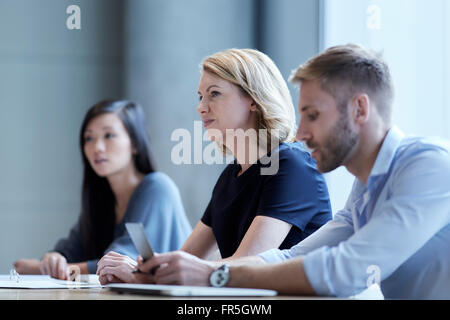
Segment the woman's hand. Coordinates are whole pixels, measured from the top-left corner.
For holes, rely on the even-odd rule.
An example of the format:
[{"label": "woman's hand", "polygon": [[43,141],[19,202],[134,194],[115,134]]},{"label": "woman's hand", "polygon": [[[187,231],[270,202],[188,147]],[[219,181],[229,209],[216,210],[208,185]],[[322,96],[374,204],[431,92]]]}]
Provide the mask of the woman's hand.
[{"label": "woman's hand", "polygon": [[128,256],[124,255],[111,251],[104,256],[102,258],[98,263],[97,274],[99,276],[99,280],[102,285],[109,283],[123,282],[130,283],[154,283],[150,274],[135,273],[132,272],[137,270],[137,262]]},{"label": "woman's hand", "polygon": [[50,252],[45,254],[40,264],[40,273],[46,275],[50,275],[51,277],[63,280],[69,280],[70,274],[69,266],[68,266],[66,258],[57,252]]}]

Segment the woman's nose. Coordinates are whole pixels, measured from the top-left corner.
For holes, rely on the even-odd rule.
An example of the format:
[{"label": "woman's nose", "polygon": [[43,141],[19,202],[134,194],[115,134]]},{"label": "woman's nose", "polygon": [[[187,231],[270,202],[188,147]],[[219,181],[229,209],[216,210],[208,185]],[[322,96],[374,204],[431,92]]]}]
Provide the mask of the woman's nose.
[{"label": "woman's nose", "polygon": [[201,100],[197,108],[197,112],[200,114],[207,112],[208,112],[209,108],[205,100]]},{"label": "woman's nose", "polygon": [[105,149],[105,145],[103,140],[101,139],[97,139],[95,142],[94,148],[96,152],[100,151],[104,151]]}]

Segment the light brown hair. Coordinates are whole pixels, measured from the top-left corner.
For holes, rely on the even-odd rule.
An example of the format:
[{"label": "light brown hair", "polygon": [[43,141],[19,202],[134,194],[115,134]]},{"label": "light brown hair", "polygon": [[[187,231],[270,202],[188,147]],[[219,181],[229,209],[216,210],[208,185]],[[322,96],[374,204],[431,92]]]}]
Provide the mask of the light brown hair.
[{"label": "light brown hair", "polygon": [[343,45],[331,47],[322,53],[308,60],[305,64],[301,65],[293,71],[289,80],[293,83],[299,83],[310,80],[319,80],[321,84],[322,89],[327,92],[335,98],[337,105],[343,108],[349,100],[356,94],[360,92],[366,93],[372,101],[374,101],[380,115],[386,122],[390,123],[391,119],[393,97],[394,93],[392,81],[388,65],[381,57],[381,55],[360,45],[354,44]]},{"label": "light brown hair", "polygon": [[268,134],[268,139],[269,143],[273,139],[279,143],[291,141],[295,141],[296,124],[295,117],[295,110],[287,84],[276,65],[268,56],[261,52],[253,49],[237,49],[233,48],[216,53],[204,59],[201,65],[202,71],[211,73],[239,87],[243,93],[251,97],[255,102],[257,106],[258,120],[258,129],[266,129]]}]

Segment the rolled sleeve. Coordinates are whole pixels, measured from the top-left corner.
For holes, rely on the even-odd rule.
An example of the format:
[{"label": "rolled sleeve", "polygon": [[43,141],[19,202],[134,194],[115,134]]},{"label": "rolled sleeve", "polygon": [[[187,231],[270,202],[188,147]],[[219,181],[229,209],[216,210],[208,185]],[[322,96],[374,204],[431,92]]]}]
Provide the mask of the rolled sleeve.
[{"label": "rolled sleeve", "polygon": [[305,271],[307,277],[316,294],[323,296],[331,296],[336,295],[334,289],[331,285],[331,281],[330,280],[327,272],[325,272],[327,263],[327,259],[329,259],[329,247],[325,246],[314,251],[306,255],[303,259],[303,264]]},{"label": "rolled sleeve", "polygon": [[257,255],[260,257],[267,263],[274,263],[281,262],[290,258],[289,251],[289,250],[288,250],[271,249]]},{"label": "rolled sleeve", "polygon": [[[450,176],[450,165],[428,154],[424,154],[407,163],[397,172],[395,178],[384,190],[390,196],[376,207],[372,214],[371,219],[347,240],[334,247],[323,247],[311,252],[304,257],[305,272],[312,286],[319,295],[348,296],[358,293],[367,288],[367,281],[369,277],[369,267],[376,266],[380,272],[380,281],[387,278],[416,253],[435,235],[449,223],[450,190],[448,183]],[[420,183],[411,183],[411,181],[420,181]]]},{"label": "rolled sleeve", "polygon": [[323,226],[317,231],[303,241],[289,249],[284,250],[272,249],[264,252],[258,255],[267,263],[275,263],[300,256],[303,256],[304,266],[307,277],[316,293],[320,295],[328,296],[335,295],[335,291],[331,284],[329,277],[324,270],[327,270],[327,260],[330,259],[329,250],[329,246],[336,246],[343,241],[348,239],[353,233],[353,227],[348,218],[349,213],[344,209],[336,215],[334,219]]}]

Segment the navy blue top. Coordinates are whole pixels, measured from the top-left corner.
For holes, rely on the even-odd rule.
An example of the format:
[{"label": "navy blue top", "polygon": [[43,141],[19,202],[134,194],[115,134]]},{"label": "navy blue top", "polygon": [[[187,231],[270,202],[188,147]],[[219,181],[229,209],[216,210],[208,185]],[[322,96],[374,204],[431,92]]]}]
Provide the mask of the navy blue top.
[{"label": "navy blue top", "polygon": [[332,218],[328,191],[323,175],[317,171],[315,160],[301,146],[300,142],[279,144],[278,152],[279,160],[277,173],[270,175],[261,175],[261,169],[271,165],[264,165],[259,161],[251,166],[242,175],[237,176],[242,167],[236,162],[227,166],[219,178],[214,188],[211,199],[201,220],[206,225],[211,227],[215,236],[222,258],[226,258],[234,254],[253,220],[258,215],[267,216],[282,220],[293,226],[278,249],[286,249],[291,247],[307,237]]},{"label": "navy blue top", "polygon": [[[178,189],[174,183],[166,174],[159,172],[154,172],[145,176],[141,182],[136,188],[130,198],[126,212],[121,222],[115,226],[114,233],[114,240],[104,252],[114,251],[131,257],[137,259],[138,253],[125,227],[125,223],[130,222],[141,222],[144,226],[145,231],[153,249],[157,252],[164,252],[178,250],[183,244],[193,229],[187,219]],[[70,231],[68,238],[60,240],[56,245],[54,251],[61,253],[66,258],[69,263],[80,262],[86,261],[86,257],[84,253],[80,219]],[[89,273],[96,273],[98,260],[102,257],[96,259],[87,261],[88,268]]]}]

